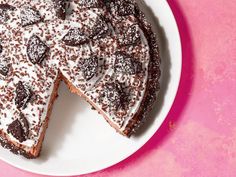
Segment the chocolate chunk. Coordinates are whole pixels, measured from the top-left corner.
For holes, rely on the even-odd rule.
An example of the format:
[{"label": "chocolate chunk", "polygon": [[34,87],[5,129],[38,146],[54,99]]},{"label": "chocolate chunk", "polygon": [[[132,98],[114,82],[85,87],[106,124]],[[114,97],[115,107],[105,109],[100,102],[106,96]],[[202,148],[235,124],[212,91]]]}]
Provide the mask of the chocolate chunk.
[{"label": "chocolate chunk", "polygon": [[10,5],[5,3],[6,4],[0,4],[0,24],[2,21],[2,23],[7,21],[9,18],[8,14],[6,13],[9,11],[15,10],[15,7],[14,7]]},{"label": "chocolate chunk", "polygon": [[97,18],[97,19],[94,25],[89,29],[88,30],[90,39],[91,38],[96,39],[103,38],[107,35],[109,34],[110,30],[108,26],[103,18],[104,17],[101,17]]},{"label": "chocolate chunk", "polygon": [[23,82],[19,81],[16,87],[16,91],[14,92],[16,92],[15,103],[18,109],[22,108],[23,110],[27,105],[27,104],[30,100],[32,96],[32,92],[29,87],[25,84]]},{"label": "chocolate chunk", "polygon": [[21,20],[21,24],[24,28],[26,26],[35,24],[42,21],[43,19],[40,14],[39,11],[38,11],[35,9],[31,7],[26,6],[28,7],[23,7],[21,10],[20,14]]},{"label": "chocolate chunk", "polygon": [[122,73],[132,75],[136,73],[135,70],[135,62],[133,58],[132,58],[128,55],[122,52],[118,52],[115,54],[116,58],[114,68],[115,72],[118,73]]},{"label": "chocolate chunk", "polygon": [[98,58],[96,57],[93,57],[85,59],[84,58],[80,60],[78,66],[79,68],[82,72],[83,76],[84,79],[88,81],[89,80],[94,77],[97,73],[98,69]]},{"label": "chocolate chunk", "polygon": [[105,84],[104,87],[103,92],[102,90],[102,95],[100,99],[105,100],[107,101],[110,108],[116,110],[120,107],[122,106],[122,101],[123,91],[120,84],[116,81],[114,82],[110,82]]},{"label": "chocolate chunk", "polygon": [[132,4],[124,0],[125,1],[121,0],[123,1],[116,1],[117,13],[117,14],[121,16],[134,15],[135,13],[135,6]]},{"label": "chocolate chunk", "polygon": [[11,134],[12,134],[13,138],[14,137],[22,143],[22,142],[26,140],[25,136],[24,135],[24,131],[20,122],[18,121],[20,120],[16,120],[12,122],[8,127],[7,132]]},{"label": "chocolate chunk", "polygon": [[9,71],[9,66],[2,64],[0,64],[0,74],[3,76],[7,76],[7,75]]},{"label": "chocolate chunk", "polygon": [[0,10],[0,23],[2,23],[6,22],[9,18],[9,16],[7,15],[6,11],[5,11],[1,9]]},{"label": "chocolate chunk", "polygon": [[54,7],[56,14],[57,17],[63,20],[67,19],[66,18],[66,1],[64,0],[52,0],[53,2]]},{"label": "chocolate chunk", "polygon": [[105,3],[107,7],[112,13],[117,15],[122,16],[134,15],[135,13],[135,5],[130,2],[131,1],[123,0],[105,0]]},{"label": "chocolate chunk", "polygon": [[27,137],[28,137],[29,129],[28,122],[26,118],[25,118],[23,114],[20,114],[20,118],[18,119],[17,119],[11,123],[8,127],[7,132],[11,134],[12,134],[12,136],[18,140],[22,143],[22,142],[26,141]]},{"label": "chocolate chunk", "polygon": [[88,40],[88,38],[82,33],[80,29],[77,28],[73,28],[69,30],[67,34],[63,37],[62,41],[67,45],[70,46],[75,46],[83,44],[87,42]]},{"label": "chocolate chunk", "polygon": [[133,25],[129,27],[128,28],[124,33],[123,31],[123,35],[122,33],[121,38],[119,40],[120,45],[125,46],[135,44],[137,44],[141,42],[141,38],[138,25]]},{"label": "chocolate chunk", "polygon": [[82,0],[78,1],[78,3],[81,7],[86,8],[99,8],[103,6],[104,5],[102,1],[103,0]]},{"label": "chocolate chunk", "polygon": [[3,50],[3,47],[0,43],[0,54],[1,54]]},{"label": "chocolate chunk", "polygon": [[15,7],[6,3],[4,4],[0,4],[0,9],[3,10],[7,11],[8,10],[15,10]]},{"label": "chocolate chunk", "polygon": [[30,61],[34,64],[39,64],[45,59],[47,54],[49,50],[48,46],[42,41],[41,40],[38,36],[34,35],[29,39],[27,46],[27,55]]},{"label": "chocolate chunk", "polygon": [[4,58],[6,57],[1,56],[0,61],[0,76],[4,76],[4,77],[8,75],[10,69],[10,65],[8,59]]}]

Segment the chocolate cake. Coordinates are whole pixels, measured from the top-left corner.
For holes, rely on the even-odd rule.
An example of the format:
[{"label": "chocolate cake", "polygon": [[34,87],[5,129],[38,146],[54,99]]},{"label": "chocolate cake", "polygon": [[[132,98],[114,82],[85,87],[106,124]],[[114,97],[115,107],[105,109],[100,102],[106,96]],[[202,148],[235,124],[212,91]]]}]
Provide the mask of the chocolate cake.
[{"label": "chocolate cake", "polygon": [[160,62],[158,48],[155,35],[145,17],[134,0],[17,0],[0,0],[0,141],[2,146],[9,149],[16,154],[20,154],[28,158],[36,158],[39,154],[45,134],[54,101],[57,97],[57,92],[60,82],[63,80],[71,91],[82,97],[96,109],[116,131],[128,137],[145,121],[156,99],[159,88],[160,68]]}]

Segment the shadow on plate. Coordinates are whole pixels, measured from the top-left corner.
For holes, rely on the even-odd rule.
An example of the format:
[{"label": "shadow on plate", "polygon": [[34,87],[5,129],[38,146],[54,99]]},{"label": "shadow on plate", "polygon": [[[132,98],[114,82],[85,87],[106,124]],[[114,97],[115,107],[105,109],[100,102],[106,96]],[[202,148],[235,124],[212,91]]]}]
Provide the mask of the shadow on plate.
[{"label": "shadow on plate", "polygon": [[59,99],[56,100],[52,114],[52,117],[50,118],[49,127],[47,130],[41,153],[39,158],[34,160],[37,163],[42,163],[48,160],[48,158],[55,156],[60,150],[60,149],[63,145],[64,140],[67,135],[70,134],[70,131],[77,116],[74,112],[83,112],[83,107],[79,106],[81,101],[79,96],[75,96],[75,94],[72,94],[69,90],[64,82],[62,82],[59,88]]}]

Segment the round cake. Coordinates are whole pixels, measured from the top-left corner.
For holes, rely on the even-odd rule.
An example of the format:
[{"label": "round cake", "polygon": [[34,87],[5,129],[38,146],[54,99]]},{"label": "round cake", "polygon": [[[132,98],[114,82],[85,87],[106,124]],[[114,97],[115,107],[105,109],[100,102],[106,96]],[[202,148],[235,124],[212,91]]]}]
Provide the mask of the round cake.
[{"label": "round cake", "polygon": [[67,84],[70,91],[84,98],[95,110],[99,112],[114,129],[121,134],[128,137],[132,135],[143,122],[147,119],[159,92],[160,60],[156,37],[150,25],[134,0],[20,0],[0,0],[0,142],[3,147],[9,149],[14,153],[22,155],[28,158],[35,158],[39,156],[54,101],[57,97],[57,92],[59,85],[62,80]]}]

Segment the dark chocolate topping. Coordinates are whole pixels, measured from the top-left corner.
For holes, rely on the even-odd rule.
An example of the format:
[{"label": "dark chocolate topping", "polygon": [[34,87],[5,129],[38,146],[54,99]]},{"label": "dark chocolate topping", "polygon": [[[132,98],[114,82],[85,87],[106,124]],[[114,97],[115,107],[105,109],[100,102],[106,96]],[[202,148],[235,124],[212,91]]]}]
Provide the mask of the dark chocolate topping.
[{"label": "dark chocolate topping", "polygon": [[[22,143],[22,142],[26,141],[28,134],[28,126],[27,119],[26,121],[24,117],[24,123],[25,125],[22,125],[20,120],[18,119],[17,119],[11,123],[8,127],[7,132],[11,134],[12,134],[13,138],[14,137]],[[23,126],[27,125],[27,127],[25,127]],[[27,128],[27,133],[26,131]]]},{"label": "dark chocolate topping", "polygon": [[110,8],[110,11],[117,15],[122,16],[134,15],[135,13],[135,8],[134,4],[130,3],[130,1],[122,0],[112,0],[110,1],[108,0],[106,3],[108,7],[109,10]]},{"label": "dark chocolate topping", "polygon": [[102,90],[101,102],[104,98],[105,99],[109,102],[108,103],[111,110],[115,111],[122,106],[122,101],[123,91],[121,85],[116,81],[114,82],[110,82],[105,84],[104,87],[103,92]]},{"label": "dark chocolate topping", "polygon": [[89,37],[95,39],[103,38],[107,35],[109,34],[110,30],[103,17],[98,17],[96,20],[95,24],[93,25],[95,26],[93,26],[88,29]]},{"label": "dark chocolate topping", "polygon": [[8,76],[7,75],[9,71],[9,66],[5,65],[4,65],[0,63],[0,74],[4,76]]},{"label": "dark chocolate topping", "polygon": [[20,14],[21,20],[21,24],[24,28],[26,26],[35,24],[42,21],[43,19],[40,14],[39,11],[38,11],[35,9],[31,7],[26,6],[22,8]]},{"label": "dark chocolate topping", "polygon": [[116,1],[118,9],[117,7],[117,14],[121,16],[124,16],[131,15],[135,14],[135,6],[127,1],[128,2],[124,1]]},{"label": "dark chocolate topping", "polygon": [[71,46],[75,46],[83,44],[87,42],[88,40],[88,38],[84,35],[86,34],[82,33],[80,29],[76,28],[72,28],[72,30],[71,28],[65,36],[64,36],[62,40],[66,45]]},{"label": "dark chocolate topping", "polygon": [[118,73],[130,74],[131,75],[136,73],[135,70],[135,62],[133,58],[132,58],[128,55],[122,52],[117,52],[115,56],[116,56],[116,58],[114,68],[115,72]]},{"label": "dark chocolate topping", "polygon": [[41,40],[38,36],[34,35],[29,39],[27,46],[27,55],[30,61],[34,64],[40,64],[45,58],[49,50],[48,46],[42,41]]},{"label": "dark chocolate topping", "polygon": [[19,120],[21,124],[24,131],[25,136],[26,138],[29,134],[29,125],[28,121],[22,113],[20,113],[20,117]]},{"label": "dark chocolate topping", "polygon": [[3,47],[0,43],[0,54],[1,54],[3,50]]},{"label": "dark chocolate topping", "polygon": [[0,23],[3,22],[7,21],[9,18],[8,14],[7,13],[7,12],[15,9],[16,8],[8,4],[4,3],[5,4],[0,4]]},{"label": "dark chocolate topping", "polygon": [[15,103],[18,109],[22,108],[23,110],[26,107],[28,102],[29,102],[32,95],[32,92],[28,86],[24,83],[20,81],[19,81],[16,87],[16,92],[15,90],[16,95],[15,99]]},{"label": "dark chocolate topping", "polygon": [[54,7],[57,17],[63,20],[67,19],[66,18],[66,1],[64,0],[52,0],[54,5]]},{"label": "dark chocolate topping", "polygon": [[83,76],[85,80],[89,80],[94,77],[97,73],[98,69],[98,58],[96,57],[93,57],[85,59],[84,58],[80,60],[78,66],[82,72]]},{"label": "dark chocolate topping", "polygon": [[15,7],[6,3],[2,4],[0,4],[0,9],[3,10],[15,10]]},{"label": "dark chocolate topping", "polygon": [[104,5],[102,1],[103,0],[82,0],[78,1],[78,3],[81,7],[88,8],[98,8],[103,6]]},{"label": "dark chocolate topping", "polygon": [[133,25],[129,27],[128,28],[125,32],[122,31],[120,36],[121,36],[119,40],[120,45],[126,46],[127,45],[137,44],[141,42],[141,39],[138,25]]},{"label": "dark chocolate topping", "polygon": [[[10,68],[10,64],[8,60],[9,60],[9,58],[5,58],[5,57],[1,55],[1,51],[0,53],[0,76],[4,76],[4,77],[8,75]],[[1,50],[2,50],[1,46],[0,49]]]}]

